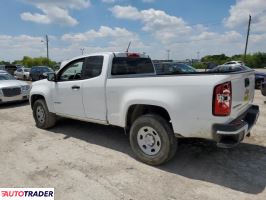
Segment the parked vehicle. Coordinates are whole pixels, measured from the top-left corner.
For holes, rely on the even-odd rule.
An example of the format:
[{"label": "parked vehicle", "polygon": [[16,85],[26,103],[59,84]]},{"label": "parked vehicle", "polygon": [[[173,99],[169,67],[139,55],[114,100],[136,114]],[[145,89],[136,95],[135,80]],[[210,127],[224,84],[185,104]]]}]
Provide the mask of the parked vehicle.
[{"label": "parked vehicle", "polygon": [[175,74],[182,73],[190,73],[197,72],[195,68],[186,64],[174,62],[161,62],[163,63],[158,63],[154,64],[155,70],[156,70],[156,74],[161,74],[177,73]]},{"label": "parked vehicle", "polygon": [[14,75],[14,72],[19,68],[15,65],[1,65],[0,68],[0,70],[4,70],[9,73],[9,74]]},{"label": "parked vehicle", "polygon": [[30,73],[30,77],[32,81],[36,81],[46,78],[46,74],[54,71],[50,68],[46,66],[35,66],[31,68]]},{"label": "parked vehicle", "polygon": [[216,63],[210,62],[205,62],[203,63],[206,67],[205,71],[208,71],[218,66]]},{"label": "parked vehicle", "polygon": [[261,85],[261,91],[262,95],[266,96],[266,77],[264,81]]},{"label": "parked vehicle", "polygon": [[69,61],[56,73],[48,73],[48,78],[34,83],[30,95],[30,101],[36,126],[43,129],[48,129],[56,125],[56,115],[101,124],[123,127],[129,135],[131,147],[138,159],[152,165],[160,165],[173,157],[177,148],[176,138],[183,137],[203,138],[216,141],[219,147],[233,147],[241,141],[249,134],[259,115],[259,107],[252,104],[254,96],[254,71],[249,69],[244,71],[221,73],[206,72],[177,74],[172,72],[162,75],[156,75],[151,59],[146,54],[126,53],[116,53],[111,52],[79,56]]},{"label": "parked vehicle", "polygon": [[11,75],[9,73],[0,71],[0,103],[4,103],[14,101],[28,100],[29,96],[30,89],[30,85],[27,83],[26,82],[17,80]]},{"label": "parked vehicle", "polygon": [[[229,64],[231,65],[220,65],[208,71],[213,72],[227,72],[232,71],[230,72],[237,71],[241,71],[249,69],[251,69],[247,67],[247,66],[235,64],[233,65]],[[263,82],[266,77],[266,73],[262,73],[262,72],[255,71],[255,89],[260,89],[261,87],[262,82]]]},{"label": "parked vehicle", "polygon": [[30,78],[30,68],[25,68],[24,67],[17,69],[14,73],[15,77],[17,77],[19,79],[25,80],[29,80]]},{"label": "parked vehicle", "polygon": [[208,71],[211,72],[237,72],[241,71],[252,70],[248,67],[243,65],[224,65],[226,64],[217,66],[214,68]]},{"label": "parked vehicle", "polygon": [[266,73],[264,73],[256,71],[255,74],[255,88],[257,89],[261,89],[262,84],[266,78]]},{"label": "parked vehicle", "polygon": [[245,63],[241,61],[230,61],[223,64],[224,65],[245,65]]}]

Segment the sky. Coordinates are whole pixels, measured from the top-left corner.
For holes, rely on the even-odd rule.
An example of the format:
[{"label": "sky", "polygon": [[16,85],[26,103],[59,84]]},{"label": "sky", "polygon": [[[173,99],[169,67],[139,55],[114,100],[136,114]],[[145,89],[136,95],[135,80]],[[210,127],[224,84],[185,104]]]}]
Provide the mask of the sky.
[{"label": "sky", "polygon": [[186,59],[195,59],[203,56],[223,53],[227,55],[242,54],[244,51],[249,14],[252,16],[248,53],[262,51],[266,52],[266,0],[154,0],[30,0],[0,0],[0,60],[12,61],[20,59],[24,56],[30,56],[35,57],[46,56],[46,47],[43,41],[46,33],[49,37],[49,44],[50,58],[57,61],[65,60],[80,55],[83,48],[86,54],[105,51],[125,51],[131,40],[130,52],[144,52],[154,59],[166,59],[168,49],[170,53],[170,58],[179,60]]}]

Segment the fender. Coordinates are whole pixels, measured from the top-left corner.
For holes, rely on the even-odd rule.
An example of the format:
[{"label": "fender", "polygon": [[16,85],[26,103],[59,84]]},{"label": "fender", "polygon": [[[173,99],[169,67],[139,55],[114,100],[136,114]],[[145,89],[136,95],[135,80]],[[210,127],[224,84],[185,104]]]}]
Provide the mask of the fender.
[{"label": "fender", "polygon": [[49,81],[44,79],[45,80],[38,81],[33,83],[33,86],[30,92],[30,104],[31,102],[32,96],[37,95],[43,96],[46,102],[49,112],[55,113],[55,110],[53,101],[52,90],[51,91],[52,86],[51,86],[53,83]]}]

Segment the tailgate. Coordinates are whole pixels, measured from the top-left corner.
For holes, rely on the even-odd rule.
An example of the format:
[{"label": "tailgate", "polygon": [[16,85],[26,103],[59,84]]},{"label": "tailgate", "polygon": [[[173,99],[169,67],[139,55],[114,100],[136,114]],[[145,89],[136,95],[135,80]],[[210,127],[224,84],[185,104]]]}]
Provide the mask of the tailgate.
[{"label": "tailgate", "polygon": [[233,74],[232,74],[231,78],[232,88],[232,104],[231,117],[237,117],[244,112],[250,107],[252,103],[254,98],[255,86],[255,72],[253,71],[249,71],[241,73]]}]

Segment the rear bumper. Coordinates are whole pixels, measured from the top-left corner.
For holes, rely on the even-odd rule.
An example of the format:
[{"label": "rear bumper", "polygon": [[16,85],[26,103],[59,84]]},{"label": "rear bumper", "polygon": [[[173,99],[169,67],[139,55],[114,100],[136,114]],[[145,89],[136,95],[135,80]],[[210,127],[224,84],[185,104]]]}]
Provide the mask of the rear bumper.
[{"label": "rear bumper", "polygon": [[230,148],[235,146],[241,142],[244,138],[250,131],[257,120],[259,115],[259,106],[253,105],[252,105],[246,112],[228,124],[214,124],[213,127],[213,137],[216,142],[218,147],[226,148]]}]

